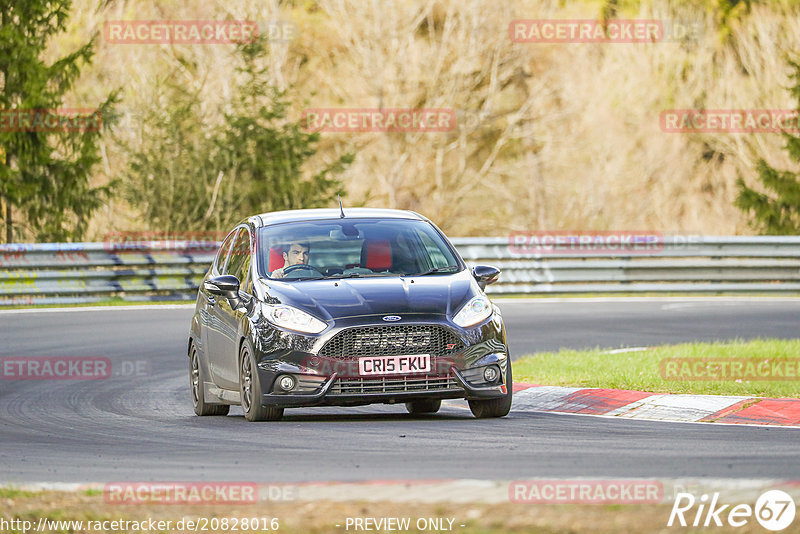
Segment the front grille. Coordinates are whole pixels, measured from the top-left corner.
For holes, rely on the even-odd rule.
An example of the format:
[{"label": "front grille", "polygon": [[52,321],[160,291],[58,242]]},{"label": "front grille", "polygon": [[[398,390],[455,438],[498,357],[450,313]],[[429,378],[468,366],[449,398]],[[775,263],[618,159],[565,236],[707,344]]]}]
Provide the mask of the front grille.
[{"label": "front grille", "polygon": [[390,356],[410,354],[429,354],[433,357],[447,354],[461,349],[463,344],[454,333],[439,325],[415,325],[394,325],[352,328],[341,331],[325,344],[319,352],[319,356],[341,359],[347,359],[365,356]]},{"label": "front grille", "polygon": [[420,392],[436,392],[461,389],[455,378],[444,376],[422,376],[424,377],[376,378],[347,378],[337,379],[329,391],[329,395],[363,394],[368,393]]}]

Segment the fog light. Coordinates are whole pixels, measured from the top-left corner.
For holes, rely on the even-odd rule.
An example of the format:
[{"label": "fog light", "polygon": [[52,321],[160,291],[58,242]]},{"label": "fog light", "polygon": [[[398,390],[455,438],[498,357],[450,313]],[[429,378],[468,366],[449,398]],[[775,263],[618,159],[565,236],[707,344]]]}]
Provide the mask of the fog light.
[{"label": "fog light", "polygon": [[296,384],[296,380],[293,376],[289,375],[283,375],[278,378],[278,384],[281,389],[286,392],[290,391],[295,388]]},{"label": "fog light", "polygon": [[498,379],[500,372],[497,366],[487,366],[484,371],[484,378],[486,382],[494,382]]}]

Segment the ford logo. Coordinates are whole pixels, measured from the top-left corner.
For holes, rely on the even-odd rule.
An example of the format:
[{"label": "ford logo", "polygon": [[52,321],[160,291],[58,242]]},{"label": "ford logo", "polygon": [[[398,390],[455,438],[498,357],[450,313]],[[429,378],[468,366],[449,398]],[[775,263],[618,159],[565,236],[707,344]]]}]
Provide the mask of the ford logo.
[{"label": "ford logo", "polygon": [[402,317],[394,315],[390,315],[388,316],[384,316],[382,319],[383,321],[392,322],[398,321],[402,319],[400,318]]}]

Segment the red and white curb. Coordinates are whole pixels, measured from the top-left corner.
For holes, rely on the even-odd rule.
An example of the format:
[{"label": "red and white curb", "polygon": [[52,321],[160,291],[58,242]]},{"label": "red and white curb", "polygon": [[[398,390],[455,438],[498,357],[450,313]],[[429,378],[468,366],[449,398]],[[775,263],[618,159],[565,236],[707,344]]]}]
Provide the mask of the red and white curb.
[{"label": "red and white curb", "polygon": [[800,399],[781,399],[735,396],[672,394],[660,394],[628,390],[545,386],[515,382],[512,411],[539,411],[563,413],[613,416],[629,419],[693,422],[711,422],[733,424],[768,425],[800,427]]}]

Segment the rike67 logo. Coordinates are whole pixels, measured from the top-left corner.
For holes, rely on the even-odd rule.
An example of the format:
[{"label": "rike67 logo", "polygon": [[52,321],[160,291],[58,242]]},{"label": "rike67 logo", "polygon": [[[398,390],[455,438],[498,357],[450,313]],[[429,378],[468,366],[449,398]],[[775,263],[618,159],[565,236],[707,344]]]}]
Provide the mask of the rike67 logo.
[{"label": "rike67 logo", "polygon": [[741,527],[749,523],[753,517],[764,528],[771,531],[780,531],[788,527],[795,518],[795,503],[791,496],[780,490],[769,490],[759,496],[754,507],[748,504],[719,504],[719,493],[715,493],[710,497],[705,493],[698,499],[691,493],[678,492],[666,526],[721,527],[727,525],[733,527]]}]

